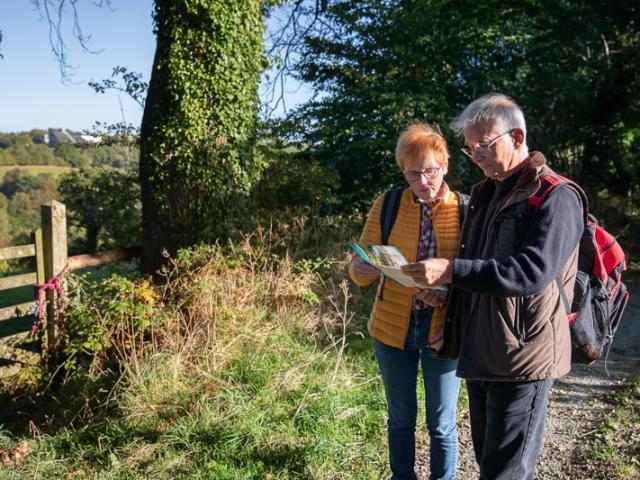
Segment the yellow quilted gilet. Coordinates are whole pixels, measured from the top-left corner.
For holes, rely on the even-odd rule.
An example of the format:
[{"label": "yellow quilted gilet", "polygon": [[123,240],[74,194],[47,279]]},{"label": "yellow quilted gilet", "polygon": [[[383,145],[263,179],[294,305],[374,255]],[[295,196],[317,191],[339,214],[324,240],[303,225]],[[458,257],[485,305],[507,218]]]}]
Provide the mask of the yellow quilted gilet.
[{"label": "yellow quilted gilet", "polygon": [[[413,289],[400,286],[392,280],[382,281],[381,278],[375,301],[368,324],[368,329],[372,337],[389,346],[403,349],[408,329],[412,304]],[[458,196],[447,188],[445,194],[432,211],[432,220],[435,233],[437,257],[452,259],[457,255],[460,235],[458,204]],[[420,204],[415,202],[411,190],[408,188],[403,191],[395,223],[389,237],[388,244],[397,247],[409,262],[415,262],[417,254],[420,229]],[[363,243],[372,245],[381,243],[380,214],[384,195],[380,195],[373,204],[360,239]],[[446,305],[434,309],[429,335],[429,344],[431,348],[438,349],[442,341]],[[370,285],[371,281],[361,280],[349,267],[349,273],[354,283],[360,286]],[[384,288],[381,301],[380,288]]]}]

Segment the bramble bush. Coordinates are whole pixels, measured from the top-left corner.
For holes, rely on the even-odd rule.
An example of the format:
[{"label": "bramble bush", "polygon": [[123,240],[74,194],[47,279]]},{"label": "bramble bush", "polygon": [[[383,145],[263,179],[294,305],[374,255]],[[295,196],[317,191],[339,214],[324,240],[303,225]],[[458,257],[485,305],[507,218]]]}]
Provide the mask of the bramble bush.
[{"label": "bramble bush", "polygon": [[118,274],[114,274],[95,283],[89,284],[82,276],[73,278],[69,284],[70,301],[66,311],[63,351],[64,357],[64,367],[67,372],[82,368],[91,373],[102,371],[108,368],[122,370],[122,366],[133,359],[142,359],[154,346],[154,330],[160,328],[166,319],[167,313],[159,302],[159,295],[156,288],[136,274],[131,274],[127,277]]}]

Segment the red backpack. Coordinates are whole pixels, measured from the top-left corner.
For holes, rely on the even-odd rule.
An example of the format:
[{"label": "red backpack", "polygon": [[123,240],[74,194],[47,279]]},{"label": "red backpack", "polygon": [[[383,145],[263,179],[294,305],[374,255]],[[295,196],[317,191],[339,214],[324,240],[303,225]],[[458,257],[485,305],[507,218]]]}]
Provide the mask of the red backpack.
[{"label": "red backpack", "polygon": [[624,251],[613,235],[606,231],[588,211],[586,196],[581,187],[571,180],[554,173],[543,175],[539,189],[528,201],[529,213],[538,208],[553,189],[559,185],[568,184],[577,191],[582,198],[585,211],[585,226],[579,246],[578,270],[574,290],[573,301],[570,306],[560,278],[556,279],[560,294],[566,310],[570,327],[572,346],[572,363],[592,364],[599,359],[606,347],[605,367],[611,344],[629,299],[629,293],[626,286],[622,281],[622,273],[626,268]]}]

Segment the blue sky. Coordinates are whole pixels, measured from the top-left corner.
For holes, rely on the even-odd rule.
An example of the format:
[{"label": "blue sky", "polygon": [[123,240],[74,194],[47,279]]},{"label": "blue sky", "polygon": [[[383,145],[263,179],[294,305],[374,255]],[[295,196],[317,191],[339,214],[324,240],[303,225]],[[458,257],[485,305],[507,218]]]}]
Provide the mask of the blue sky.
[{"label": "blue sky", "polygon": [[[86,84],[92,80],[98,81],[110,77],[114,66],[119,65],[143,74],[145,81],[149,79],[155,47],[151,15],[152,0],[111,0],[112,9],[96,7],[90,0],[78,1],[80,23],[84,34],[91,35],[89,45],[97,54],[85,53],[72,35],[72,15],[66,15],[64,29],[70,64],[74,66],[72,83],[62,84],[59,67],[51,51],[48,25],[29,0],[3,0],[0,10],[0,29],[3,35],[0,52],[5,57],[0,60],[0,132],[27,131],[34,128],[64,127],[80,131],[91,128],[96,121],[111,123],[122,121],[121,101],[125,122],[140,125],[142,109],[126,95],[113,92],[98,94]],[[299,89],[296,82],[289,81],[286,97],[288,108],[309,96],[308,89]]]},{"label": "blue sky", "polygon": [[[151,0],[112,0],[113,10],[97,7],[90,1],[79,1],[80,22],[84,33],[92,35],[88,45],[99,54],[84,53],[72,35],[72,15],[66,15],[65,39],[69,49],[69,63],[75,66],[73,81],[78,83],[64,85],[61,81],[59,67],[52,53],[49,38],[48,26],[29,0],[4,0],[0,12],[0,29],[3,35],[0,51],[4,57],[0,62],[0,131],[24,131],[33,128],[65,127],[77,130],[89,129],[96,121],[114,123],[123,120],[117,93],[96,94],[86,83],[91,80],[100,80],[111,76],[113,66],[120,65],[144,74],[145,80],[149,78],[155,46],[151,18],[152,4]],[[124,95],[120,95],[126,121],[139,125],[142,113],[140,107]]]}]

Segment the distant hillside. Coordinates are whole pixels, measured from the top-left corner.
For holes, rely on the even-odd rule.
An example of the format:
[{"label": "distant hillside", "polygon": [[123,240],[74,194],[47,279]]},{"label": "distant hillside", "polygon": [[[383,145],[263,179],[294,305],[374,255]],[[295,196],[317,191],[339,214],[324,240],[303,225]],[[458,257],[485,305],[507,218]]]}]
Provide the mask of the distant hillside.
[{"label": "distant hillside", "polygon": [[[62,200],[59,190],[60,182],[68,173],[76,172],[78,181],[93,181],[97,172],[129,172],[121,177],[123,182],[128,182],[137,175],[138,151],[135,146],[116,144],[93,144],[88,141],[69,141],[77,133],[59,129],[64,135],[51,143],[51,137],[46,138],[55,128],[48,131],[40,130],[17,133],[0,133],[0,247],[28,243],[30,232],[39,227],[40,215],[40,205],[53,199]],[[78,236],[81,229],[71,229],[70,244]],[[78,192],[91,191],[91,187],[84,185],[78,185]],[[0,262],[0,274],[10,266],[4,262]],[[110,185],[105,193],[112,193],[117,186]],[[110,178],[108,173],[105,178]]]},{"label": "distant hillside", "polygon": [[124,145],[98,144],[100,137],[85,135],[62,128],[52,128],[47,131],[35,129],[28,132],[12,133],[0,133],[0,166],[41,166],[45,165],[62,167],[85,168],[109,166],[115,168],[136,167],[138,159],[138,153],[135,147]]}]

